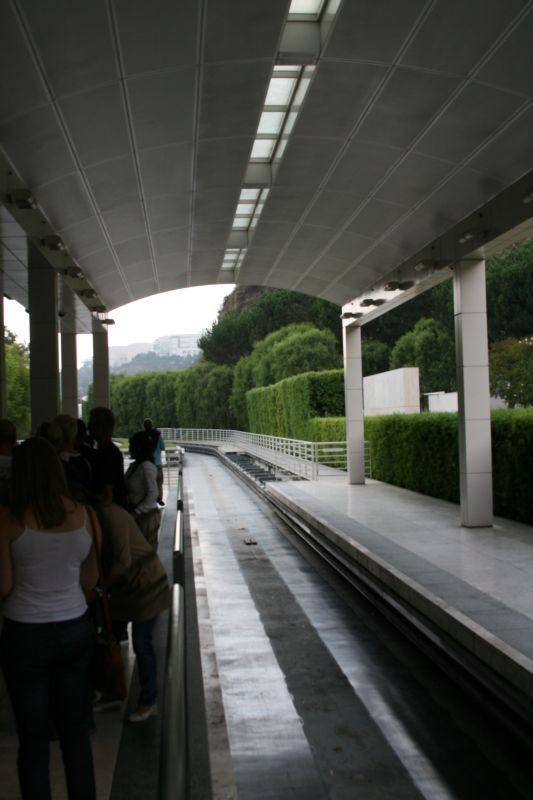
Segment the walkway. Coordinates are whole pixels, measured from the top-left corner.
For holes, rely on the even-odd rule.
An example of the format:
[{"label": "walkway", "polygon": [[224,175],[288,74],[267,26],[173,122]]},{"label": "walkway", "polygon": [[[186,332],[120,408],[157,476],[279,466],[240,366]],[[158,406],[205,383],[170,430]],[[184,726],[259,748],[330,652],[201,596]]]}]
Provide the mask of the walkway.
[{"label": "walkway", "polygon": [[315,525],[345,550],[356,554],[357,562],[375,574],[412,606],[429,617],[475,656],[483,660],[533,700],[533,528],[497,517],[493,528],[461,528],[457,505],[372,480],[363,485],[349,486],[342,477],[330,477],[318,481],[269,484],[268,491],[274,498]]}]

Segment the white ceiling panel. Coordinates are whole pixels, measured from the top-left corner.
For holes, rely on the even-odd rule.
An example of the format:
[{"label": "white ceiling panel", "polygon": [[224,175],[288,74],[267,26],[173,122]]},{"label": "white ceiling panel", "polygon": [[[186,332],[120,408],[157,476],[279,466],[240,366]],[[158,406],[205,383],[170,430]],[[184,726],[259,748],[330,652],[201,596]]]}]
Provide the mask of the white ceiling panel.
[{"label": "white ceiling panel", "polygon": [[167,146],[175,143],[191,141],[193,136],[193,121],[190,113],[184,113],[184,109],[190,110],[194,107],[195,93],[195,69],[191,66],[174,70],[169,73],[144,75],[127,80],[127,88],[136,145],[140,150]]},{"label": "white ceiling panel", "polygon": [[197,38],[197,27],[202,11],[202,4],[194,0],[182,0],[178,3],[171,0],[131,0],[114,0],[113,6],[117,25],[123,63],[127,75],[159,72],[181,66],[194,64],[196,60]]},{"label": "white ceiling panel", "polygon": [[144,230],[144,212],[140,200],[136,197],[132,201],[116,207],[111,210],[102,213],[102,220],[110,240],[114,243],[119,243],[131,239],[133,230],[139,232]]},{"label": "white ceiling panel", "polygon": [[515,18],[529,3],[525,0],[448,0],[432,4],[431,12],[425,19],[401,59],[401,64],[462,75],[468,74],[493,48],[507,26],[513,25]]},{"label": "white ceiling panel", "polygon": [[116,65],[111,34],[108,23],[107,4],[104,0],[93,0],[89,3],[76,2],[74,14],[72,0],[54,0],[48,3],[37,0],[16,0],[14,6],[18,8],[27,39],[35,48],[44,67],[47,82],[55,96],[78,92],[81,87],[96,86],[117,80]]},{"label": "white ceiling panel", "polygon": [[96,203],[101,212],[110,211],[117,207],[125,205],[138,195],[138,181],[132,156],[128,155],[117,159],[89,167],[84,170],[84,174]]},{"label": "white ceiling panel", "polygon": [[129,154],[131,150],[126,118],[123,106],[121,90],[117,83],[96,88],[89,91],[64,97],[59,100],[59,107],[66,129],[67,134],[83,167],[109,161]]},{"label": "white ceiling panel", "polygon": [[60,126],[56,115],[50,106],[44,106],[30,111],[0,126],[0,141],[21,173],[25,175],[25,182],[28,187],[33,189],[63,176],[73,173],[76,168],[75,163]]},{"label": "white ceiling panel", "polygon": [[138,154],[144,194],[147,198],[164,194],[171,194],[177,192],[183,193],[188,191],[190,186],[190,168],[191,144],[186,142],[150,150],[145,150]]},{"label": "white ceiling panel", "polygon": [[[344,303],[449,230],[528,179],[533,167],[533,3],[528,0],[401,0],[361,0],[342,3],[331,26],[323,26],[320,52],[284,35],[289,0],[151,0],[95,0],[89,4],[62,0],[10,0],[0,6],[0,201],[14,212],[11,186],[30,189],[39,205],[29,236],[43,217],[59,235],[108,310],[151,292],[236,279],[240,283],[288,286]],[[235,216],[242,187],[270,190],[253,217]],[[280,106],[263,109],[274,67],[291,76]],[[505,231],[493,220],[494,237],[523,222],[529,210],[517,189],[513,207],[505,206]],[[7,259],[6,277],[24,300],[25,247],[18,259]],[[221,270],[225,250],[237,243],[246,253],[237,276]],[[296,77],[307,63],[308,93],[290,109],[291,88],[301,97]],[[263,161],[250,163],[251,154],[264,147]]]}]

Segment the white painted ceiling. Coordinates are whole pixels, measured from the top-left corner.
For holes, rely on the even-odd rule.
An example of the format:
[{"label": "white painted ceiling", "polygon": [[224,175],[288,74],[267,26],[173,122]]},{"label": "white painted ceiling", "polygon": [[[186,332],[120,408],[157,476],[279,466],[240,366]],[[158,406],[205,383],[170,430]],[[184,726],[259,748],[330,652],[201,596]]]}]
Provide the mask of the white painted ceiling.
[{"label": "white painted ceiling", "polygon": [[[331,25],[317,26],[322,40],[312,81],[281,162],[271,171],[270,193],[238,274],[220,271],[225,250],[232,242],[232,225],[273,67],[278,63],[298,63],[283,37],[290,3],[282,0],[0,0],[0,149],[14,176],[3,177],[0,225],[6,292],[25,302],[25,221],[14,222],[8,198],[10,180],[30,190],[49,226],[60,238],[107,310],[146,296],[178,288],[232,281],[293,289],[344,304],[384,280],[430,245],[499,197],[514,197],[505,219],[484,232],[487,241],[527,218],[533,207],[521,201],[533,167],[533,2],[516,0],[343,0]],[[506,195],[517,182],[521,192]]]}]

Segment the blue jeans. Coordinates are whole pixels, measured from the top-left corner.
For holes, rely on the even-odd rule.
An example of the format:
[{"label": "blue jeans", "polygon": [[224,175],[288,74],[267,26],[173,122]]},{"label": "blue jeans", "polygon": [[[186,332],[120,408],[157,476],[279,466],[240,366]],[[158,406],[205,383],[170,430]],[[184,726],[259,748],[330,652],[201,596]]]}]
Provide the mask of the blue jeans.
[{"label": "blue jeans", "polygon": [[140,687],[139,706],[149,706],[154,705],[157,697],[157,666],[155,653],[152,640],[153,630],[157,619],[157,615],[143,622],[132,622],[132,643],[134,652],[136,656]]},{"label": "blue jeans", "polygon": [[0,660],[13,709],[19,741],[18,772],[22,798],[26,800],[50,800],[51,794],[49,775],[50,735],[53,723],[56,728],[62,752],[69,800],[95,800],[96,794],[90,736],[91,711],[90,702],[90,674],[93,643],[93,630],[87,613],[77,619],[51,623],[18,623],[5,618],[0,641]]}]

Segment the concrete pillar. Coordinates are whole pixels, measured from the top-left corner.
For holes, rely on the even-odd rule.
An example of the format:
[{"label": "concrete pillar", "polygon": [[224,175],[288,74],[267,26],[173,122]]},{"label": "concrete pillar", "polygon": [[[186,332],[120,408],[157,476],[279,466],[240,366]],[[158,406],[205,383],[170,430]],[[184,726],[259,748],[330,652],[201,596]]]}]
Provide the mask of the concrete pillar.
[{"label": "concrete pillar", "polygon": [[61,412],[78,418],[78,413],[77,363],[76,333],[61,333]]},{"label": "concrete pillar", "polygon": [[464,526],[471,527],[492,526],[493,520],[490,398],[486,302],[485,263],[481,258],[461,261],[454,269],[454,301],[458,404],[461,521]]},{"label": "concrete pillar", "polygon": [[365,480],[364,449],[363,385],[361,341],[361,329],[358,325],[343,328],[344,374],[346,418],[347,456],[348,479],[350,484],[363,484]]},{"label": "concrete pillar", "polygon": [[2,418],[7,417],[7,395],[6,372],[5,354],[4,333],[4,273],[0,269],[0,322],[2,334],[2,343],[0,349],[0,417]]},{"label": "concrete pillar", "polygon": [[56,416],[59,409],[59,368],[58,347],[57,274],[38,250],[30,244],[28,250],[28,304],[30,319],[30,362],[31,428],[34,432],[39,424]]},{"label": "concrete pillar", "polygon": [[108,338],[106,329],[102,331],[93,331],[93,398],[94,406],[101,406],[110,407],[109,366]]}]

